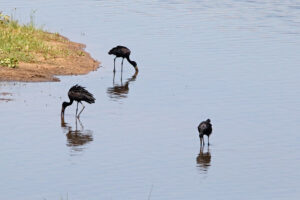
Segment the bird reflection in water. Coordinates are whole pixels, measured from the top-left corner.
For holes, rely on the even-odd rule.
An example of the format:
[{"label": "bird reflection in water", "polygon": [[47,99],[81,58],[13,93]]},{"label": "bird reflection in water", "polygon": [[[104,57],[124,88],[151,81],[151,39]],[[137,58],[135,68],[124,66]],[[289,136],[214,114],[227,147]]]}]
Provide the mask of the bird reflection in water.
[{"label": "bird reflection in water", "polygon": [[107,90],[107,94],[108,94],[110,98],[115,99],[117,99],[126,98],[129,91],[129,84],[130,82],[134,82],[136,80],[138,73],[138,71],[136,71],[134,75],[125,82],[125,84],[123,84],[122,79],[122,73],[121,76],[121,84],[115,84],[115,74],[114,72],[113,79],[113,87],[109,87]]},{"label": "bird reflection in water", "polygon": [[201,170],[199,171],[206,173],[208,169],[211,165],[211,154],[209,150],[209,146],[208,145],[207,150],[208,151],[204,152],[204,146],[202,145],[200,145],[200,151],[196,159],[197,163],[197,167]]},{"label": "bird reflection in water", "polygon": [[[69,147],[71,147],[72,151],[77,152],[79,152],[83,150],[85,145],[94,140],[92,135],[94,133],[90,130],[85,130],[79,118],[75,118],[76,122],[75,123],[75,130],[73,130],[72,126],[68,125],[64,120],[64,117],[61,117],[61,126],[63,129],[64,133],[66,133],[67,139],[67,144],[65,144]],[[78,122],[80,126],[80,129],[78,129]]]}]

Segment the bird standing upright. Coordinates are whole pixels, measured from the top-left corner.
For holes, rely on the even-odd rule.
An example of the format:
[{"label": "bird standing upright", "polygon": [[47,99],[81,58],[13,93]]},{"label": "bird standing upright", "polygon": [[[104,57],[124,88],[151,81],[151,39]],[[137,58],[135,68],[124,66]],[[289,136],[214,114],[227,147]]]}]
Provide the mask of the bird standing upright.
[{"label": "bird standing upright", "polygon": [[207,120],[200,123],[198,127],[199,134],[200,140],[200,144],[201,146],[203,141],[203,145],[205,144],[204,141],[203,135],[207,135],[208,139],[208,146],[209,144],[209,137],[212,132],[212,124],[209,122],[211,122],[210,119],[207,119]]},{"label": "bird standing upright", "polygon": [[110,55],[112,54],[116,56],[114,59],[114,68],[113,72],[115,72],[115,61],[117,57],[122,57],[121,70],[122,72],[123,70],[123,64],[124,58],[126,58],[130,64],[134,67],[137,72],[138,70],[137,63],[135,61],[131,61],[129,55],[130,57],[131,51],[127,47],[123,46],[117,46],[113,48],[107,53]]},{"label": "bird standing upright", "polygon": [[[80,114],[81,114],[85,107],[82,103],[83,100],[84,101],[90,104],[91,104],[95,102],[95,99],[92,94],[88,92],[85,88],[85,87],[80,86],[76,84],[77,85],[72,86],[69,91],[68,94],[68,96],[70,100],[70,102],[63,102],[62,105],[61,115],[62,117],[64,116],[64,112],[66,107],[71,105],[74,102],[72,101],[77,101],[76,115],[79,119]],[[79,104],[80,102],[83,107],[81,111],[80,111],[78,115],[77,116],[78,108],[78,102]]]}]

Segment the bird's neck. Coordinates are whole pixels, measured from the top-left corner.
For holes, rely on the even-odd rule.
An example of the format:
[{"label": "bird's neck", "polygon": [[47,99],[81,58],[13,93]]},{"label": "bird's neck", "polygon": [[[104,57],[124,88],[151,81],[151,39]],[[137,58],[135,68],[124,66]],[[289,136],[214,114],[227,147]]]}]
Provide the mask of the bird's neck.
[{"label": "bird's neck", "polygon": [[65,112],[66,107],[70,106],[73,102],[74,101],[70,99],[70,102],[64,102],[62,105],[61,116],[63,121],[64,114],[64,110]]},{"label": "bird's neck", "polygon": [[72,104],[74,100],[72,99],[70,99],[70,102],[67,102],[66,107],[71,105]]},{"label": "bird's neck", "polygon": [[131,65],[135,68],[136,72],[138,72],[138,70],[137,66],[134,65],[133,61],[131,61],[129,56],[126,57],[126,58]]}]

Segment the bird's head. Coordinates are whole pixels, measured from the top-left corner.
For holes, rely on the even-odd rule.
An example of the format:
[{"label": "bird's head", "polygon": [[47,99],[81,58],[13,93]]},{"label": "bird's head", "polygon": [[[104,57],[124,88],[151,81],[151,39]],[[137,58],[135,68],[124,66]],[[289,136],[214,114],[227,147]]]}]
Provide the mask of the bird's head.
[{"label": "bird's head", "polygon": [[111,49],[108,53],[110,56],[112,54],[112,50]]},{"label": "bird's head", "polygon": [[209,119],[207,119],[206,122],[209,123],[212,121]]},{"label": "bird's head", "polygon": [[64,115],[65,109],[68,105],[68,103],[67,102],[63,102],[62,105],[61,113],[61,117],[65,116]]}]

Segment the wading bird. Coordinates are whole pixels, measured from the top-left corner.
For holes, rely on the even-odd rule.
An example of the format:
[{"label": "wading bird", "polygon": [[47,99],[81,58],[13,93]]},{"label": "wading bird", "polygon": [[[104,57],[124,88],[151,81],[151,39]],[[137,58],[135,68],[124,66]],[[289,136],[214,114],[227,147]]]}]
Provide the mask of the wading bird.
[{"label": "wading bird", "polygon": [[201,146],[203,141],[203,145],[205,144],[204,141],[203,135],[207,135],[208,139],[208,146],[209,144],[209,137],[212,132],[212,124],[210,123],[210,119],[207,119],[207,120],[200,123],[198,127],[199,134],[200,140],[200,144]]},{"label": "wading bird", "polygon": [[[84,110],[85,106],[82,104],[82,101],[84,101],[90,104],[94,103],[95,101],[95,99],[92,94],[88,92],[85,88],[85,87],[80,86],[76,84],[77,85],[72,86],[69,91],[68,94],[69,100],[70,98],[70,102],[63,102],[62,105],[61,115],[62,117],[64,116],[64,112],[66,107],[71,105],[74,102],[72,101],[77,101],[76,116],[79,118],[80,115],[83,110]],[[78,102],[79,104],[80,102],[83,107],[81,111],[80,111],[78,115],[77,116],[78,108]]]},{"label": "wading bird", "polygon": [[130,49],[126,48],[128,47],[122,46],[117,46],[113,48],[108,52],[109,55],[113,55],[112,54],[116,56],[114,59],[114,68],[113,72],[115,72],[115,61],[117,57],[122,57],[121,70],[122,72],[123,70],[123,64],[124,58],[126,58],[130,64],[134,67],[137,72],[138,70],[137,63],[135,61],[131,61],[129,57],[131,53]]}]

